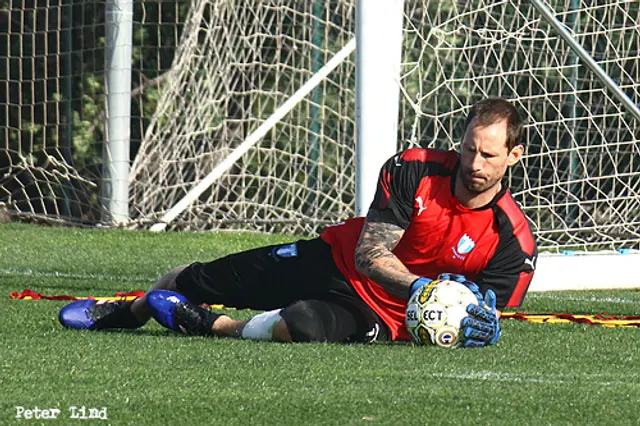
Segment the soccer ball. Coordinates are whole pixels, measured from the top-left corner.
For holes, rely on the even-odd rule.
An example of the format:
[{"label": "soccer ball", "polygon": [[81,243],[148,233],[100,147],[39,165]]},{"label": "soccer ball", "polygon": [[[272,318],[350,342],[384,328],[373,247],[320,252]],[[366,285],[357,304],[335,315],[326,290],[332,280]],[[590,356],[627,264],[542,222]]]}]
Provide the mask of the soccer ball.
[{"label": "soccer ball", "polygon": [[460,334],[460,327],[462,319],[468,316],[465,308],[470,304],[478,304],[478,299],[467,287],[460,283],[446,280],[434,280],[414,293],[408,303],[406,311],[406,326],[414,342],[420,345],[437,345],[443,347],[457,347],[463,342]]}]

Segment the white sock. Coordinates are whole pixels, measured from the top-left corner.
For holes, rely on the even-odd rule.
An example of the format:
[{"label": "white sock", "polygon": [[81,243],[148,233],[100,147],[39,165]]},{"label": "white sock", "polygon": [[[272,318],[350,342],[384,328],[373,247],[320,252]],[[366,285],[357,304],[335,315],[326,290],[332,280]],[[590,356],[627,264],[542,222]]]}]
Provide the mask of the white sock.
[{"label": "white sock", "polygon": [[273,330],[278,321],[282,318],[279,313],[282,309],[278,309],[261,313],[253,317],[244,327],[242,331],[242,338],[256,340],[272,340]]}]

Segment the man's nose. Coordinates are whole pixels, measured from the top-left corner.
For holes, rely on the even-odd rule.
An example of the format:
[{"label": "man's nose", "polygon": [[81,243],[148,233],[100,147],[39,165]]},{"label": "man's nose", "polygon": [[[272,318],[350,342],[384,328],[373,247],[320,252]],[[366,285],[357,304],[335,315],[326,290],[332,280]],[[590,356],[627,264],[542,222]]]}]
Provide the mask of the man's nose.
[{"label": "man's nose", "polygon": [[472,160],[471,164],[472,170],[477,171],[482,169],[483,167],[484,160],[481,154],[477,153],[475,153]]}]

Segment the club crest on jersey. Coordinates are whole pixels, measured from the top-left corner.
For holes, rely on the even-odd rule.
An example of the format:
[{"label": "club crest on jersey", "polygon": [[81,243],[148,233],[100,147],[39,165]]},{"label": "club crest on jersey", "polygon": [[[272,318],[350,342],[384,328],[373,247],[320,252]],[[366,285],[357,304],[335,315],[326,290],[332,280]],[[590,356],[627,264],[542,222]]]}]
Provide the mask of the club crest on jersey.
[{"label": "club crest on jersey", "polygon": [[469,253],[476,245],[475,241],[465,233],[460,239],[456,247],[454,249],[452,246],[453,257],[462,260],[464,260],[466,256],[465,255]]}]

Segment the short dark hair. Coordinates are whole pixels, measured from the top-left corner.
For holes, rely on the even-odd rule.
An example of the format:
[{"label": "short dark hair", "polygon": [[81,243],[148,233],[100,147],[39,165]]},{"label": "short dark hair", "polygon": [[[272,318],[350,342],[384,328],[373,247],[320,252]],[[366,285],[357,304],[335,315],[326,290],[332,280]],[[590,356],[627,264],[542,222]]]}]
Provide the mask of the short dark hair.
[{"label": "short dark hair", "polygon": [[489,98],[476,103],[470,110],[465,123],[465,133],[475,117],[477,120],[477,125],[483,126],[488,126],[503,120],[507,119],[507,146],[509,150],[513,149],[516,145],[523,145],[522,138],[523,128],[523,124],[517,109],[509,102],[502,98]]}]

